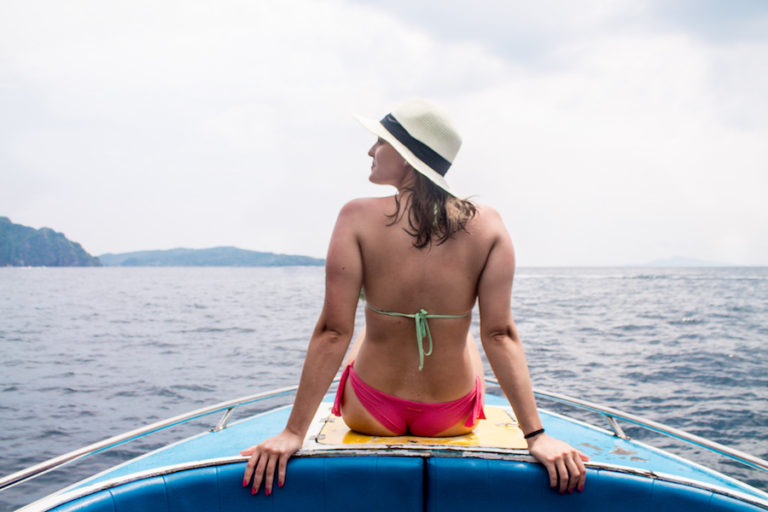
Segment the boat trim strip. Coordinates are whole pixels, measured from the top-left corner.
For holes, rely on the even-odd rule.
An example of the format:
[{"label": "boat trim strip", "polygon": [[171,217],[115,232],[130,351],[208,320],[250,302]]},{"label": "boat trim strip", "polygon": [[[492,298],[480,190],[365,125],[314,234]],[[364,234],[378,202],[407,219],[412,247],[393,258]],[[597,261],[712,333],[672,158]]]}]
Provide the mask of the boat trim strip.
[{"label": "boat trim strip", "polygon": [[[247,457],[236,456],[203,460],[151,469],[119,477],[106,481],[75,489],[65,493],[47,496],[20,509],[16,512],[44,512],[71,501],[106,490],[137,481],[195,469],[213,467],[247,462]],[[388,449],[330,448],[326,450],[300,451],[295,454],[296,458],[312,458],[394,456],[428,458],[432,457],[473,458],[537,463],[535,459],[528,454],[497,451],[482,452],[463,449],[436,449],[432,447],[413,446],[408,448]],[[768,510],[768,500],[749,494],[678,476],[655,472],[648,470],[603,463],[586,462],[585,466],[590,469],[609,471],[687,486],[715,493],[749,503]]]}]

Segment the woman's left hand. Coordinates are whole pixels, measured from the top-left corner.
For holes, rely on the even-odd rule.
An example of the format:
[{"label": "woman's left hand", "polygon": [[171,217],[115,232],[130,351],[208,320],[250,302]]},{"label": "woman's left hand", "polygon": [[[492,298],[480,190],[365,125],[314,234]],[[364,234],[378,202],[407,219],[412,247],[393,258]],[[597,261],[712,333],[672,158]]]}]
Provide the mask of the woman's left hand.
[{"label": "woman's left hand", "polygon": [[529,453],[545,466],[549,475],[550,487],[559,489],[560,494],[566,491],[571,492],[575,489],[582,491],[584,487],[586,478],[586,468],[583,464],[590,458],[564,442],[542,433],[528,440]]}]

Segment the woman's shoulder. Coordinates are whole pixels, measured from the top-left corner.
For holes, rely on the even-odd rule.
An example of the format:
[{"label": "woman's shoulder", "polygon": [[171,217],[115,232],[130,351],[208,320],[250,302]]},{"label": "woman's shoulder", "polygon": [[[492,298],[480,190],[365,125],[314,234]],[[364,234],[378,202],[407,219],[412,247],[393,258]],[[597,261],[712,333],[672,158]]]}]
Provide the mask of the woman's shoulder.
[{"label": "woman's shoulder", "polygon": [[482,216],[488,218],[500,218],[498,211],[489,205],[485,204],[477,203],[473,203],[477,211],[478,216]]},{"label": "woman's shoulder", "polygon": [[345,215],[358,215],[362,213],[382,210],[380,209],[391,207],[393,203],[393,196],[389,196],[385,197],[366,197],[353,199],[347,202],[341,209],[340,216]]},{"label": "woman's shoulder", "polygon": [[503,219],[497,210],[488,205],[473,203],[476,209],[476,213],[473,219],[473,222],[476,226],[488,229],[493,229],[504,228]]}]

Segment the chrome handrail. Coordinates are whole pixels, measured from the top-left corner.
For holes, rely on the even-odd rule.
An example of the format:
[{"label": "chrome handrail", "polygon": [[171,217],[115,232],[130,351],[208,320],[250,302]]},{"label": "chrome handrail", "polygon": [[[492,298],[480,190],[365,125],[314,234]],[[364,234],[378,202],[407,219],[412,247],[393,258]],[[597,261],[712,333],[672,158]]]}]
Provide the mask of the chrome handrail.
[{"label": "chrome handrail", "polygon": [[[614,434],[618,437],[624,439],[629,439],[618,424],[617,420],[622,420],[651,431],[678,439],[698,446],[727,457],[759,470],[768,471],[768,461],[741,451],[667,425],[610,407],[603,406],[587,401],[552,392],[540,390],[534,390],[534,396],[547,399],[574,407],[587,410],[601,415],[606,419]],[[484,382],[495,385],[499,385],[497,380],[487,376]]]},{"label": "chrome handrail", "polygon": [[37,464],[28,468],[0,478],[0,491],[4,490],[72,462],[159,431],[209,415],[224,411],[224,417],[210,430],[220,430],[225,428],[235,408],[239,406],[282,396],[295,392],[299,386],[290,386],[271,391],[250,395],[199,409],[141,427],[109,438],[72,451]]},{"label": "chrome handrail", "polygon": [[[239,406],[282,396],[295,392],[299,386],[291,386],[271,391],[251,395],[205,407],[120,434],[37,464],[28,468],[0,478],[0,491],[4,490],[67,464],[108,449],[165,429],[205,416],[224,411],[224,415],[211,430],[216,431],[225,428],[235,409]],[[768,471],[768,461],[689,433],[613,408],[601,406],[587,401],[548,391],[534,390],[536,396],[597,413],[605,417],[617,437],[628,438],[621,429],[616,420],[626,421],[655,432],[673,437],[705,448],[760,470]],[[486,377],[484,382],[498,386],[498,382],[495,378]]]},{"label": "chrome handrail", "polygon": [[[735,449],[697,435],[648,419],[613,408],[600,406],[587,401],[576,399],[559,394],[540,390],[535,392],[537,396],[586,409],[599,413],[608,419],[611,426],[617,425],[615,420],[622,420],[651,431],[681,440],[698,446],[727,457],[759,470],[768,471],[768,461],[739,450]],[[621,430],[617,433],[614,429],[615,434],[620,437]],[[614,421],[610,421],[611,417]]]}]

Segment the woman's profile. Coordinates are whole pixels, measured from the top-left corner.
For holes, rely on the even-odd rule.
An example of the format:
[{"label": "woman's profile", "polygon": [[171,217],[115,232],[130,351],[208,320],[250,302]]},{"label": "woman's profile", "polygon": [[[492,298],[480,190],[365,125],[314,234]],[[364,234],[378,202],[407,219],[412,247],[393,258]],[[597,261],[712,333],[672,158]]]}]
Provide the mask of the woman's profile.
[{"label": "woman's profile", "polygon": [[478,303],[481,341],[489,363],[513,409],[528,442],[530,453],[547,468],[551,486],[565,492],[584,488],[586,455],[545,433],[538,415],[523,348],[510,311],[515,259],[512,242],[497,211],[458,198],[445,179],[462,141],[448,116],[438,106],[423,100],[406,101],[380,121],[358,120],[378,138],[368,153],[372,158],[369,181],[397,188],[396,196],[352,200],[341,209],[333,232],[326,261],[326,288],[323,308],[310,341],[293,409],[284,432],[240,453],[249,457],[243,483],[257,493],[263,482],[266,494],[271,494],[276,471],[280,488],[285,481],[287,459],[300,448],[313,417],[343,361],[353,335],[356,309],[362,289],[366,302],[366,325],[347,357],[333,410],[353,430],[372,435],[452,436],[469,433],[483,416],[482,365],[476,342],[469,332],[472,308]]}]

